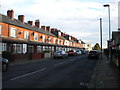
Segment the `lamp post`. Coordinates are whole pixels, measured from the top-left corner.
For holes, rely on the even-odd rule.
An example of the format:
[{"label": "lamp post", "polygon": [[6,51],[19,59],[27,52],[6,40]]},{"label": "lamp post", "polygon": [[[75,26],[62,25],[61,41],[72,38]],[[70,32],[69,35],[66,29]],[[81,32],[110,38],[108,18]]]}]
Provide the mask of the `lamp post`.
[{"label": "lamp post", "polygon": [[106,4],[102,6],[107,7],[108,7],[108,11],[109,23],[109,40],[107,41],[109,41],[108,45],[109,49],[109,60],[111,64],[111,55],[110,44],[110,40],[111,36],[110,38],[111,34],[111,29],[110,25],[111,27],[110,22],[110,5],[108,4]]},{"label": "lamp post", "polygon": [[101,40],[100,38],[101,46],[101,60],[102,58],[102,18],[100,18],[100,36]]},{"label": "lamp post", "polygon": [[110,38],[111,34],[111,29],[110,25],[111,27],[110,22],[110,5],[108,4],[106,4],[102,6],[107,7],[108,7],[108,11],[109,23],[109,41],[111,37]]}]

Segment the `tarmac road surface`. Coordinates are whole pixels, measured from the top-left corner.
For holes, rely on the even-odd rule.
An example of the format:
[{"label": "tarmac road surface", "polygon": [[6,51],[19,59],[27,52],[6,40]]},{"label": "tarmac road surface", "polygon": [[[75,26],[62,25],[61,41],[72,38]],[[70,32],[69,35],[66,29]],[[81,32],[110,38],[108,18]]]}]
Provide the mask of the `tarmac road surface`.
[{"label": "tarmac road surface", "polygon": [[95,65],[96,67],[97,60],[93,59],[88,59],[86,53],[85,55],[77,56],[73,56],[63,59],[52,59],[28,63],[18,65],[10,66],[9,71],[3,73],[3,77],[2,88],[87,88],[89,81],[94,71]]}]

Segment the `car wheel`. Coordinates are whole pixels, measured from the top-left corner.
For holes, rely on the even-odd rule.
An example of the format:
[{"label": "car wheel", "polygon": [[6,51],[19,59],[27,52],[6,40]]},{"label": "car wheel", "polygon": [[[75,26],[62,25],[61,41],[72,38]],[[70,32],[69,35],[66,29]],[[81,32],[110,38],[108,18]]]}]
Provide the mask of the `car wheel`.
[{"label": "car wheel", "polygon": [[2,70],[3,72],[8,70],[8,65],[5,63],[3,63],[2,66]]}]

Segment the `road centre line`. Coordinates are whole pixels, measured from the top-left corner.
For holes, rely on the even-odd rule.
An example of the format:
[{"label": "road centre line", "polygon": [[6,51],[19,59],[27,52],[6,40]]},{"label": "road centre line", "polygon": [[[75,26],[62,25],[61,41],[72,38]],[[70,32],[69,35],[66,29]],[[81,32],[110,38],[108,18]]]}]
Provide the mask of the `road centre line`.
[{"label": "road centre line", "polygon": [[15,80],[29,75],[42,71],[48,68],[44,68],[33,72],[22,75],[11,79],[9,80]]},{"label": "road centre line", "polygon": [[60,63],[54,64],[55,66],[60,65],[65,63],[66,62],[62,62]]},{"label": "road centre line", "polygon": [[69,60],[72,61],[76,61],[74,60]]}]

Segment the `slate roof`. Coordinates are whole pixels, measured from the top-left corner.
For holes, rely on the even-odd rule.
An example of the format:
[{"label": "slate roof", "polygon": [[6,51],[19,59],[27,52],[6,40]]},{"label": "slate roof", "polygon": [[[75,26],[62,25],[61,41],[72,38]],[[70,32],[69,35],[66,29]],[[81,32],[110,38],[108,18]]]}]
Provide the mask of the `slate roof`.
[{"label": "slate roof", "polygon": [[55,35],[47,31],[45,31],[41,28],[37,28],[36,26],[32,26],[27,23],[24,22],[23,24],[20,20],[14,19],[12,20],[10,17],[0,14],[0,17],[2,17],[2,19],[0,19],[0,22],[3,22],[8,24],[17,26],[23,28],[27,29],[38,32],[43,34],[50,35],[56,37]]},{"label": "slate roof", "polygon": [[61,36],[60,39],[67,40],[67,39]]},{"label": "slate roof", "polygon": [[[29,24],[25,22],[23,24],[20,20],[14,19],[12,20],[11,18],[2,14],[0,14],[0,22],[6,23],[10,25],[14,25],[19,27],[27,29],[38,32],[44,34],[52,36],[57,38],[58,37],[50,32],[46,31],[45,30],[41,28],[37,28],[36,26],[32,26]],[[60,39],[67,40],[65,37],[60,37]],[[77,43],[73,40],[69,40],[72,42]]]}]

